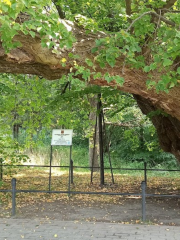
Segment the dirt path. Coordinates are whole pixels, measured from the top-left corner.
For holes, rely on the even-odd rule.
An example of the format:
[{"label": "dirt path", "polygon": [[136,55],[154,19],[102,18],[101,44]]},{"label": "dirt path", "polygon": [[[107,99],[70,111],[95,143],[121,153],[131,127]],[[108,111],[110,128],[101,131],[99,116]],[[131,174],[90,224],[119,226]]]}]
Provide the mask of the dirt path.
[{"label": "dirt path", "polygon": [[[17,213],[16,218],[33,218],[52,219],[68,221],[83,221],[106,222],[114,222],[135,223],[141,223],[142,212],[141,207],[141,199],[127,199],[120,199],[119,203],[116,204],[112,203],[97,203],[83,202],[75,200],[66,201],[64,200],[57,200],[53,202],[42,202],[25,206],[17,209]],[[146,216],[147,222],[156,224],[167,225],[175,225],[180,226],[180,199],[147,199],[146,212]]]}]

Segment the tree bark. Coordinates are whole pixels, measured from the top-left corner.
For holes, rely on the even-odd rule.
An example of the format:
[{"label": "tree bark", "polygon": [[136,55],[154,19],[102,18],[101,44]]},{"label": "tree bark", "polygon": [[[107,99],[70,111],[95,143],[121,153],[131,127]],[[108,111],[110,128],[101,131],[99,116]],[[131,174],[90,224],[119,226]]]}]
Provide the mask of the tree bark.
[{"label": "tree bark", "polygon": [[[152,117],[152,121],[157,131],[158,136],[160,145],[163,150],[170,153],[174,154],[176,158],[180,161],[180,121],[176,118],[175,118],[170,115],[163,114],[159,113],[161,114],[156,114]],[[157,110],[160,110],[154,105],[153,105],[151,101],[144,98],[142,96],[134,95],[134,97],[136,100],[142,112],[147,115],[148,114]]]},{"label": "tree bark", "polygon": [[126,13],[127,15],[131,15],[131,0],[126,0]]}]

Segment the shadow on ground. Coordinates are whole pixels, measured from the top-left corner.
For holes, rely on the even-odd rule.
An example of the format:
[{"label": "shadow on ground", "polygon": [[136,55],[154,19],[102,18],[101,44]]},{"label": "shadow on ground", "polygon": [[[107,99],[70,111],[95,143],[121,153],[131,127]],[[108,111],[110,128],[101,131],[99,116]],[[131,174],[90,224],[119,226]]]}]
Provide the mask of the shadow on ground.
[{"label": "shadow on ground", "polygon": [[[106,222],[113,222],[134,223],[141,223],[142,214],[141,203],[141,198],[120,198],[119,203],[102,203],[82,202],[76,199],[66,200],[57,200],[53,202],[42,202],[34,204],[27,204],[27,205],[17,209],[16,218],[30,218],[55,219],[65,221],[83,221]],[[146,204],[146,218],[148,223],[156,224],[169,225],[176,225],[180,226],[180,199],[154,199],[148,198]],[[9,217],[10,210],[6,210],[0,217]]]}]

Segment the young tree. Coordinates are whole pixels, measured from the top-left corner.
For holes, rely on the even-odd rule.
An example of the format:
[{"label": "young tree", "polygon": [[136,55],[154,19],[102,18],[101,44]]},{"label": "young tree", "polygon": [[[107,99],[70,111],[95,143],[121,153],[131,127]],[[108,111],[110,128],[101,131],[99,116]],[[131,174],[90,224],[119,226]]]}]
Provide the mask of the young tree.
[{"label": "young tree", "polygon": [[0,4],[0,33],[1,37],[0,56],[0,73],[15,73],[34,74],[49,79],[60,79],[64,74],[96,85],[111,86],[133,94],[143,113],[156,112],[152,120],[157,130],[161,146],[164,150],[173,153],[180,161],[180,146],[179,142],[180,130],[180,115],[178,110],[180,105],[179,86],[180,69],[179,62],[179,45],[180,2],[175,0],[149,0],[143,1],[139,0],[123,1],[114,0],[110,1],[104,0],[99,1],[89,0],[88,2],[83,0],[79,1],[41,0],[36,3],[34,0],[2,0]]}]

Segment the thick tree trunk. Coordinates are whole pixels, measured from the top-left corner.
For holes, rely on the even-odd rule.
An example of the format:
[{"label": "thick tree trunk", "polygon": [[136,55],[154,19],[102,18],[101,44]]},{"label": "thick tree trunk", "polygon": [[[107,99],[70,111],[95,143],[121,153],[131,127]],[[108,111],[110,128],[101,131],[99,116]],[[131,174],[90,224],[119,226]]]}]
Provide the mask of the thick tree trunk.
[{"label": "thick tree trunk", "polygon": [[[169,115],[166,116],[161,114],[161,115],[154,116],[152,120],[157,130],[161,146],[164,150],[173,153],[180,162],[180,113],[179,109],[180,105],[180,85],[177,86],[171,89],[168,94],[164,92],[157,93],[153,90],[148,90],[146,86],[147,74],[141,70],[133,69],[127,65],[124,67],[124,57],[118,57],[116,64],[113,68],[108,65],[103,69],[99,67],[95,60],[95,55],[91,53],[91,49],[95,46],[95,40],[104,37],[105,33],[99,33],[95,34],[91,33],[87,35],[84,29],[78,27],[74,24],[68,21],[64,21],[68,26],[77,40],[74,44],[72,49],[59,49],[59,54],[53,54],[52,49],[42,48],[41,45],[40,36],[36,32],[36,37],[26,36],[21,33],[13,39],[22,42],[22,47],[12,50],[10,53],[6,54],[0,42],[0,73],[32,74],[44,77],[51,80],[60,78],[68,73],[76,71],[73,60],[67,55],[71,52],[80,56],[77,60],[77,64],[87,66],[84,59],[89,58],[94,62],[95,67],[92,71],[100,72],[103,74],[107,72],[112,76],[119,75],[125,79],[123,86],[118,85],[115,81],[108,82],[103,78],[94,80],[93,78],[89,78],[89,83],[104,86],[109,86],[116,87],[120,90],[134,94],[139,106],[144,114],[151,112],[149,111],[161,110]],[[159,73],[153,72],[154,80],[159,81]],[[67,62],[64,68],[61,63],[62,58],[66,58]],[[79,74],[78,79],[82,78]]]},{"label": "thick tree trunk", "polygon": [[[179,161],[180,161],[180,121],[176,118],[172,117],[171,115],[167,115],[162,113],[158,113],[160,114],[156,114],[152,117],[152,121],[157,131],[158,136],[161,148],[165,151],[174,154]],[[151,101],[144,98],[142,96],[134,95],[134,97],[143,113],[147,115],[148,113],[159,110],[159,109],[154,106],[151,102]]]}]

